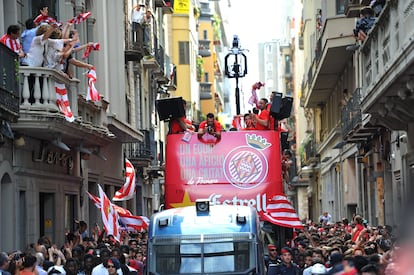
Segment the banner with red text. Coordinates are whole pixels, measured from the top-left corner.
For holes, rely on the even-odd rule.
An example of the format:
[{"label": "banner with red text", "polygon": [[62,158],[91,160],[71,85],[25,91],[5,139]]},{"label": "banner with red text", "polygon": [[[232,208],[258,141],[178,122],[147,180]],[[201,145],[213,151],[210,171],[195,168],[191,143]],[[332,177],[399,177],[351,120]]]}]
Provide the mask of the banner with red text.
[{"label": "banner with red text", "polygon": [[183,139],[183,134],[171,134],[167,136],[165,183],[165,198],[166,208],[172,208],[193,205],[197,199],[209,199],[212,204],[252,205],[260,212],[265,212],[268,204],[275,194],[283,193],[279,131],[233,131],[231,132],[222,132],[222,139],[215,143],[202,143],[194,133],[190,139]]}]

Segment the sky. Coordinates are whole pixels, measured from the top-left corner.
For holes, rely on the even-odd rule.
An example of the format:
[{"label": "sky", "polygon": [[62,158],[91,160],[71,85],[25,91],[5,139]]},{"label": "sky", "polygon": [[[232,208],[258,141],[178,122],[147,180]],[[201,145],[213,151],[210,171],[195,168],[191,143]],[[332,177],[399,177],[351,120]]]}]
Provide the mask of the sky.
[{"label": "sky", "polygon": [[234,35],[238,35],[240,42],[241,48],[249,50],[244,52],[247,57],[248,74],[243,78],[239,79],[239,87],[241,90],[241,100],[247,101],[251,94],[251,86],[256,82],[260,80],[258,76],[258,44],[261,43],[279,39],[283,39],[286,37],[284,33],[287,16],[293,17],[293,9],[295,0],[256,0],[252,1],[242,0],[220,0],[220,5],[222,16],[222,20],[226,30],[227,38],[231,41]]}]

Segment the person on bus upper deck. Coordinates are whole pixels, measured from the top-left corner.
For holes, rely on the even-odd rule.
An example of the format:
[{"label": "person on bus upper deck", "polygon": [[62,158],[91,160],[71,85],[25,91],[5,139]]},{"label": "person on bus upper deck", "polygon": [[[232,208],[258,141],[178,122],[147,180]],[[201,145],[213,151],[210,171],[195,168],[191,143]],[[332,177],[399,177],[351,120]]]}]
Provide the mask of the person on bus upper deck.
[{"label": "person on bus upper deck", "polygon": [[246,113],[244,116],[244,121],[245,127],[241,129],[244,130],[255,130],[255,127],[253,123],[252,114],[250,113]]},{"label": "person on bus upper deck", "polygon": [[206,136],[208,137],[209,136],[217,139],[218,141],[221,137],[221,125],[215,118],[213,113],[208,113],[206,117],[207,117],[206,120],[200,123],[198,133],[198,137],[201,138]]},{"label": "person on bus upper deck", "polygon": [[256,130],[268,130],[269,128],[269,119],[270,113],[266,109],[267,103],[268,105],[268,100],[265,98],[261,98],[258,103],[258,107],[259,111],[256,115],[255,110],[253,113],[253,122],[254,120]]},{"label": "person on bus upper deck", "polygon": [[184,109],[184,116],[183,116],[179,118],[174,118],[171,123],[171,127],[170,132],[171,134],[175,134],[182,133],[187,130],[194,131],[195,129],[195,127],[193,126],[191,121],[187,119],[185,114],[186,106],[186,102],[183,98],[182,100],[182,102]]}]

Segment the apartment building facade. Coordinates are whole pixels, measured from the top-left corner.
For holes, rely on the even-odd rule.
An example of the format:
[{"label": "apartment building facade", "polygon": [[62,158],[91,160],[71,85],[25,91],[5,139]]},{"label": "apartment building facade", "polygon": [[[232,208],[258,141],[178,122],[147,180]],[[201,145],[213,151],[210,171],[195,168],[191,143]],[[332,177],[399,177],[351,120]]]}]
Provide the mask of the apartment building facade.
[{"label": "apartment building facade", "polygon": [[369,1],[303,1],[302,31],[305,71],[303,76],[301,104],[304,108],[310,130],[299,149],[302,159],[300,175],[308,179],[308,193],[310,209],[309,217],[314,220],[324,211],[329,211],[335,220],[360,214],[372,225],[397,225],[398,214],[404,201],[412,179],[410,133],[411,117],[406,104],[412,100],[412,91],[408,74],[412,69],[411,42],[404,31],[410,32],[413,20],[413,14],[408,7],[408,3],[400,1],[387,1],[386,5],[376,16],[375,22],[365,41],[357,41],[353,34],[361,9],[369,5]]},{"label": "apartment building facade", "polygon": [[[2,117],[2,123],[8,123],[13,134],[5,137],[0,150],[0,183],[1,209],[0,246],[5,251],[24,247],[29,243],[36,242],[40,236],[47,235],[56,243],[63,243],[66,231],[75,229],[74,219],[84,220],[89,224],[101,223],[100,213],[88,197],[87,192],[98,196],[98,183],[110,198],[124,183],[125,157],[135,165],[137,187],[136,198],[118,204],[128,209],[135,214],[149,216],[157,210],[162,201],[163,154],[162,150],[164,130],[157,118],[155,102],[174,82],[167,40],[168,18],[172,12],[172,3],[168,1],[70,1],[7,1],[0,2],[0,32],[5,33],[9,25],[16,24],[23,26],[26,19],[35,17],[44,3],[48,6],[50,15],[64,22],[83,12],[90,11],[91,15],[86,21],[76,25],[82,42],[100,42],[100,50],[92,53],[87,61],[95,66],[97,75],[96,87],[102,98],[96,102],[86,100],[87,81],[84,74],[86,69],[74,68],[75,77],[71,79],[54,70],[41,67],[20,66],[15,76],[20,96],[18,118]],[[151,18],[133,38],[131,31],[131,9],[138,4],[143,4],[151,13]],[[74,122],[68,122],[56,105],[55,83],[63,84],[67,91],[69,104],[74,118]]]}]

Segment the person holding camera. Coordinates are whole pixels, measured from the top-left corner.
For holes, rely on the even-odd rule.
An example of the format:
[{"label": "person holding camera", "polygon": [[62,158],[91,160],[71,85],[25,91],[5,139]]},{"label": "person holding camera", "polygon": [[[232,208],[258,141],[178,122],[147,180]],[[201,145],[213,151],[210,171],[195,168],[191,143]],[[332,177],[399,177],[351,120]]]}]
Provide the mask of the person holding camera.
[{"label": "person holding camera", "polygon": [[268,130],[269,128],[269,124],[270,114],[266,107],[269,101],[265,98],[261,98],[258,103],[258,109],[254,108],[253,111],[252,117],[255,124],[255,129],[258,130]]},{"label": "person holding camera", "polygon": [[213,113],[208,113],[206,117],[207,117],[205,121],[201,122],[199,126],[198,137],[198,138],[208,142],[209,141],[215,141],[220,140],[221,136],[221,124],[217,121],[216,121]]}]

